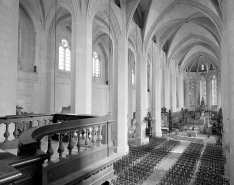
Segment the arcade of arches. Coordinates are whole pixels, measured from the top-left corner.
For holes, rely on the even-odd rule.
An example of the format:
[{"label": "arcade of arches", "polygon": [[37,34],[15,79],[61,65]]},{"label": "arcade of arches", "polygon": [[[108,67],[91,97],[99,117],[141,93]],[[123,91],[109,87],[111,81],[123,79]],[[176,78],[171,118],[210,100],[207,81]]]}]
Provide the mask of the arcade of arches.
[{"label": "arcade of arches", "polygon": [[[135,140],[140,143],[149,141],[144,132],[147,126],[143,120],[148,110],[150,110],[154,119],[152,127],[154,136],[162,136],[161,125],[161,108],[164,107],[173,112],[183,109],[197,110],[203,100],[205,110],[217,111],[222,107],[224,128],[223,144],[230,146],[230,151],[226,153],[227,162],[225,168],[226,175],[230,177],[232,183],[234,183],[234,167],[234,92],[234,82],[233,78],[234,64],[234,0],[92,0],[0,0],[0,96],[0,116],[14,115],[16,111],[16,106],[23,108],[23,112],[44,113],[62,112],[63,107],[70,107],[70,113],[102,115],[111,114],[115,121],[113,131],[117,152],[124,153],[128,151],[127,133],[131,126],[131,122],[134,113],[138,124]],[[4,130],[0,126],[0,139],[2,142]]]}]

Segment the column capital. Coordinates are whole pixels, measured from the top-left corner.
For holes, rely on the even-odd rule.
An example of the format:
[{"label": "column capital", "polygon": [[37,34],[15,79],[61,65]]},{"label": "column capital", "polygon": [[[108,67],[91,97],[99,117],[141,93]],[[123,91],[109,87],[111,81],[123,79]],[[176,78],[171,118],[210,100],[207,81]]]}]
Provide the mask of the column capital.
[{"label": "column capital", "polygon": [[83,18],[81,19],[88,18],[86,19],[92,18],[93,12],[94,14],[95,6],[97,0],[88,1],[86,0],[66,0],[66,1],[68,5],[69,10],[72,15],[72,18],[76,20],[76,19]]}]

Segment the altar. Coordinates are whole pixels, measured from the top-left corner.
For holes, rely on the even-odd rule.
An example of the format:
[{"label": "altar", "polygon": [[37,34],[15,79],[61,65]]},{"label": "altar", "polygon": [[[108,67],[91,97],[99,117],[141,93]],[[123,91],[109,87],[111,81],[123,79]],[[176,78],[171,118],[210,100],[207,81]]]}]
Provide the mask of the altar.
[{"label": "altar", "polygon": [[209,120],[211,119],[211,116],[200,116],[200,120],[203,120],[203,127],[206,123],[209,124]]}]

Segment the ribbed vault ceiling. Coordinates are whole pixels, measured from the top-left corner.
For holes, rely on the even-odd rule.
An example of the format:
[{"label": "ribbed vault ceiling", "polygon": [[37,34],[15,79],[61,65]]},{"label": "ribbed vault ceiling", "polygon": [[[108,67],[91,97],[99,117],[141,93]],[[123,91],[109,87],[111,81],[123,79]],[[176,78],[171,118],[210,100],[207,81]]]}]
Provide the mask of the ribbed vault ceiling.
[{"label": "ribbed vault ceiling", "polygon": [[[181,72],[186,69],[191,61],[196,58],[204,58],[205,62],[209,63],[212,62],[220,71],[220,64],[221,60],[220,49],[222,27],[221,20],[222,16],[221,11],[220,0],[126,0],[126,9],[127,21],[126,25],[129,35],[128,41],[130,40],[131,30],[134,29],[134,24],[129,24],[133,20],[133,16],[137,13],[140,20],[142,32],[142,36],[141,37],[144,49],[147,51],[147,49],[153,38],[155,40],[160,49],[164,50],[166,53],[167,64],[175,63]],[[69,12],[67,7],[71,5],[68,0],[57,0],[57,5],[55,0],[20,0],[20,4],[32,20],[35,26],[42,29],[47,27],[50,31],[54,29],[55,21],[55,10],[57,7],[57,12],[56,23],[62,22],[66,21],[66,27],[71,31],[71,13]],[[94,25],[94,30],[95,38],[104,33],[108,33],[108,25],[109,21],[105,12],[102,12],[95,15],[93,27]],[[112,18],[111,23],[114,31],[120,28],[117,18],[120,13],[114,6],[112,6],[113,10],[111,17]],[[99,0],[94,0],[90,1],[84,0],[77,0],[77,2],[84,2],[79,5],[84,5],[84,7],[94,6],[100,2]],[[105,3],[115,3],[115,1],[101,0]],[[96,33],[98,29],[101,33],[100,34]],[[124,2],[120,1],[120,5]]]},{"label": "ribbed vault ceiling", "polygon": [[[144,13],[146,15],[144,31],[144,43],[146,48],[152,38],[156,35],[157,45],[166,52],[167,62],[170,65],[173,61],[178,67],[181,72],[185,70],[192,65],[198,65],[199,61],[203,61],[208,65],[212,64],[216,69],[220,69],[221,56],[220,55],[221,31],[221,13],[218,1],[206,0],[167,0],[152,0],[150,5]],[[145,0],[141,0],[142,3]]]}]

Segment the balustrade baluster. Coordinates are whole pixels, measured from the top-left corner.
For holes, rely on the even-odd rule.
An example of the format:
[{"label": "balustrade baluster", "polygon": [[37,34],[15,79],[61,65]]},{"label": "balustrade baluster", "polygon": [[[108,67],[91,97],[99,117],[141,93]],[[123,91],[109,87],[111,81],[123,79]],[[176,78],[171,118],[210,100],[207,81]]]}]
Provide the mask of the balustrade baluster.
[{"label": "balustrade baluster", "polygon": [[92,137],[91,130],[93,128],[90,127],[88,130],[88,138],[90,142]]},{"label": "balustrade baluster", "polygon": [[45,125],[47,125],[48,120],[47,120],[44,118]]},{"label": "balustrade baluster", "polygon": [[99,147],[101,145],[102,137],[101,133],[101,129],[102,125],[101,125],[99,126],[98,127],[98,137]]},{"label": "balustrade baluster", "polygon": [[40,122],[42,121],[38,120],[37,119],[38,125],[39,126],[40,126]]},{"label": "balustrade baluster", "polygon": [[6,127],[5,134],[4,132],[5,141],[4,142],[8,141],[8,137],[10,136],[9,129],[9,123],[5,123]]},{"label": "balustrade baluster", "polygon": [[54,153],[54,151],[52,147],[51,140],[52,140],[50,135],[49,137],[48,135],[48,147],[46,152],[49,156],[48,159],[48,163],[49,163],[53,162],[51,161],[51,157]]},{"label": "balustrade baluster", "polygon": [[77,145],[76,145],[78,149],[78,153],[80,153],[80,149],[81,145],[80,140],[80,130],[78,130],[77,133]]},{"label": "balustrade baluster", "polygon": [[65,150],[62,139],[63,139],[63,134],[60,133],[59,140],[59,144],[57,150],[57,151],[59,154],[59,159],[63,158],[62,157],[62,154],[64,151]]},{"label": "balustrade baluster", "polygon": [[85,147],[87,151],[88,148],[88,139],[89,129],[85,129],[86,133],[85,142]]},{"label": "balustrade baluster", "polygon": [[72,155],[72,151],[75,145],[75,143],[73,141],[73,132],[69,132],[69,137],[67,149],[69,150],[69,155]]},{"label": "balustrade baluster", "polygon": [[14,137],[17,139],[19,135],[18,128],[18,123],[14,123],[15,125],[15,129],[13,133]]},{"label": "balustrade baluster", "polygon": [[96,142],[95,138],[96,132],[95,131],[95,127],[93,127],[92,130],[92,139],[93,149],[95,146],[95,140]]},{"label": "balustrade baluster", "polygon": [[85,140],[85,135],[84,137],[85,131],[85,129],[83,129],[81,133],[82,136],[81,137],[82,140]]},{"label": "balustrade baluster", "polygon": [[28,126],[27,130],[33,127],[33,122],[31,121],[28,122]]}]

